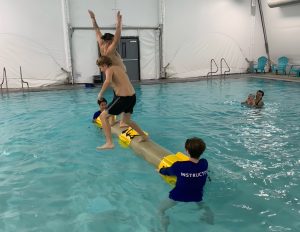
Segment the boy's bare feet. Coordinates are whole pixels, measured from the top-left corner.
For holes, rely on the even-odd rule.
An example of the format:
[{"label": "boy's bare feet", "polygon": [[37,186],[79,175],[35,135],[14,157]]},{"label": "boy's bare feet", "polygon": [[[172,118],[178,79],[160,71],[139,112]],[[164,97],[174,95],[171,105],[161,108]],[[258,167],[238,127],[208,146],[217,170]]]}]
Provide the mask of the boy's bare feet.
[{"label": "boy's bare feet", "polygon": [[112,149],[114,148],[114,144],[110,144],[106,143],[104,145],[96,147],[97,150]]}]

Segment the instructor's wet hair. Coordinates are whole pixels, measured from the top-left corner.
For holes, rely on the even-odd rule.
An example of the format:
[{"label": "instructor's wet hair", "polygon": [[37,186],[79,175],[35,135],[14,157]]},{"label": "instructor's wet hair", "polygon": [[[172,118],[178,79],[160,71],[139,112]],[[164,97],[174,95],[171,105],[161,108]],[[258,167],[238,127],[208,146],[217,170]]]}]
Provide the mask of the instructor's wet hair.
[{"label": "instructor's wet hair", "polygon": [[112,61],[109,57],[105,56],[100,56],[102,57],[98,58],[96,62],[97,66],[100,66],[105,65],[110,66],[112,65]]},{"label": "instructor's wet hair", "polygon": [[206,145],[204,141],[201,139],[197,137],[193,137],[186,140],[185,144],[185,148],[188,152],[191,157],[194,158],[198,159],[202,154],[205,150],[206,149]]},{"label": "instructor's wet hair", "polygon": [[261,96],[264,96],[264,92],[261,90],[256,91],[259,92],[263,95]]}]

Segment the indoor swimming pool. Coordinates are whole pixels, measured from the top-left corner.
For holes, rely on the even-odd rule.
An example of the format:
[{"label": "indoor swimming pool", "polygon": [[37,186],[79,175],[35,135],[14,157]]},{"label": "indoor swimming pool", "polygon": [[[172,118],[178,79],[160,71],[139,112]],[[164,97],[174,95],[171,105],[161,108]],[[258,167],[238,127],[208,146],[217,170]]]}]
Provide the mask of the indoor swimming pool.
[{"label": "indoor swimming pool", "polygon": [[[150,136],[153,141],[175,153],[179,151],[184,152],[184,143],[187,137],[198,136],[206,141],[207,149],[203,156],[208,160],[211,180],[205,185],[204,200],[214,213],[215,217],[214,225],[210,225],[200,220],[201,213],[193,203],[182,203],[166,212],[170,219],[169,231],[176,232],[212,231],[225,232],[238,231],[242,228],[243,232],[264,231],[299,231],[300,201],[299,197],[300,169],[300,106],[299,102],[300,90],[300,83],[247,78],[208,80],[192,82],[145,85],[136,84],[137,100],[133,118]],[[74,90],[39,92],[12,93],[0,95],[0,231],[10,232],[21,231],[91,232],[98,231],[137,231],[141,232],[162,231],[158,210],[159,206],[167,197],[171,187],[165,183],[152,165],[137,155],[129,148],[122,148],[114,136],[115,150],[97,151],[96,147],[104,143],[105,139],[101,130],[92,123],[92,116],[98,107],[96,101],[99,88],[82,88]],[[254,93],[261,88],[265,93],[264,99],[265,105],[262,109],[243,107],[240,103],[246,99],[249,93]],[[113,92],[109,91],[105,96],[110,101]]]}]

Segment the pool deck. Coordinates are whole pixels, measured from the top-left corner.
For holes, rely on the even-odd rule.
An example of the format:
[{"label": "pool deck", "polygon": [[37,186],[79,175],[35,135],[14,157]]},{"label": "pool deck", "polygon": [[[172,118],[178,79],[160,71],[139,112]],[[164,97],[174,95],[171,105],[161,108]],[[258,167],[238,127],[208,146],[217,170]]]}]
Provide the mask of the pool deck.
[{"label": "pool deck", "polygon": [[[291,76],[285,75],[277,75],[270,73],[249,73],[245,74],[237,74],[219,75],[207,78],[206,76],[189,78],[172,78],[158,79],[146,80],[142,80],[137,83],[142,84],[152,84],[173,83],[192,82],[204,80],[230,79],[248,78],[250,77],[262,79],[273,80],[285,81],[292,82],[300,82],[300,77]],[[24,89],[18,88],[12,88],[6,89],[4,87],[0,93],[3,94],[11,92],[36,92],[56,90],[65,90],[80,89],[86,85],[84,84],[64,84],[60,85],[55,85],[39,87],[30,87],[29,89],[25,88]],[[99,88],[102,84],[97,84],[94,86]]]},{"label": "pool deck", "polygon": [[291,76],[285,75],[276,75],[271,73],[268,73],[264,74],[246,74],[252,77],[258,78],[261,79],[278,80],[282,81],[295,82],[300,82],[300,77]]},{"label": "pool deck", "polygon": [[277,75],[270,73],[247,73],[245,74],[230,74],[223,76],[225,75],[217,75],[209,78],[205,77],[184,78],[172,78],[166,79],[148,80],[144,80],[139,83],[143,84],[147,84],[166,83],[189,82],[204,80],[209,80],[214,79],[212,80],[219,79],[231,79],[248,78],[252,77],[262,79],[276,80],[283,81],[296,82],[300,82],[300,77],[291,76],[285,75]]}]

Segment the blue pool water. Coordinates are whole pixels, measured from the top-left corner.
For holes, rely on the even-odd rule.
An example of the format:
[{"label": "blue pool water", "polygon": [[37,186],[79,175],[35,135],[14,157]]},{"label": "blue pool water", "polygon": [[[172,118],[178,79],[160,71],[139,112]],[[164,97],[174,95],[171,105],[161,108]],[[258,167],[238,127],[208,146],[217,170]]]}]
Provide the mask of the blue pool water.
[{"label": "blue pool water", "polygon": [[[170,220],[169,231],[242,231],[246,232],[259,231],[299,231],[300,225],[300,186],[300,131],[299,108],[300,85],[296,83],[255,79],[238,78],[229,80],[220,80],[135,86],[138,99],[133,118],[150,134],[152,140],[173,152],[182,151],[186,137],[199,136],[207,142],[207,149],[204,156],[209,162],[211,182],[207,183],[204,196],[205,201],[215,214],[215,225],[209,225],[199,219],[203,213],[193,204],[180,204],[168,211]],[[112,151],[99,152],[94,148],[104,142],[104,137],[100,129],[91,123],[91,117],[97,109],[96,100],[98,89],[77,89],[79,90],[4,94],[0,98],[0,231],[10,232],[21,231],[91,232],[98,231],[163,231],[157,211],[161,202],[167,198],[170,187],[164,182],[151,165],[128,149],[118,146]],[[258,89],[263,89],[265,93],[265,107],[261,109],[251,109],[240,105],[250,92],[254,93]],[[109,100],[112,96],[110,91],[106,96]]]}]

